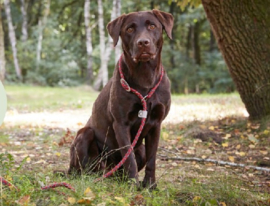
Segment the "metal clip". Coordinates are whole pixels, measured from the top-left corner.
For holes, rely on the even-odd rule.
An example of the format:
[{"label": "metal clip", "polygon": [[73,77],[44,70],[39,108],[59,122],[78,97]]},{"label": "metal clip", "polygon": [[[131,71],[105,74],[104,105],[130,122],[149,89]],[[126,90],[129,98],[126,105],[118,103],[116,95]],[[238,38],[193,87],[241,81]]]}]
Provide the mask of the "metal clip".
[{"label": "metal clip", "polygon": [[142,110],[141,109],[138,113],[138,117],[141,118],[147,118],[147,113],[149,112]]}]

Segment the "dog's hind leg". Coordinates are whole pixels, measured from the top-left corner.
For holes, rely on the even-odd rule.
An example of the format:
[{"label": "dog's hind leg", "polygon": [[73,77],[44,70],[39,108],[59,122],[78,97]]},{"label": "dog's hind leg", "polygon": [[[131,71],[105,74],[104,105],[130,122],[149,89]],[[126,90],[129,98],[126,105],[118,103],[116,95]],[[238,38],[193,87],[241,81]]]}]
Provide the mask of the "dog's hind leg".
[{"label": "dog's hind leg", "polygon": [[83,170],[84,171],[89,172],[94,172],[98,170],[100,165],[98,161],[99,152],[95,139],[95,137],[93,129],[89,127],[84,127],[78,131],[77,135],[71,146],[70,151],[70,166],[68,172],[70,175],[73,171],[74,172],[81,174]]}]

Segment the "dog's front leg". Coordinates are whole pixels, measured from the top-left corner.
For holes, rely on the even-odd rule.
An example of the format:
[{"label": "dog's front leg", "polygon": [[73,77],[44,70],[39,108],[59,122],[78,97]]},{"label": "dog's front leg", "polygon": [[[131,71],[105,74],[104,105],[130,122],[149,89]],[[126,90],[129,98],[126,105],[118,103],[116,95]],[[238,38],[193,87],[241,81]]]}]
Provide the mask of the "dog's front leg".
[{"label": "dog's front leg", "polygon": [[[122,158],[126,155],[127,152],[131,145],[130,130],[129,126],[126,126],[122,123],[114,122],[113,125],[117,142],[118,142],[119,148],[121,152]],[[124,170],[127,174],[129,178],[135,178],[137,185],[138,183],[138,172],[137,165],[135,157],[133,150],[125,162],[123,166],[124,166]]]},{"label": "dog's front leg", "polygon": [[160,133],[160,125],[152,129],[146,137],[145,140],[146,157],[146,161],[145,176],[143,182],[143,187],[147,187],[148,185],[151,189],[155,189],[157,185],[156,184],[155,174],[156,164],[156,155],[159,141]]}]

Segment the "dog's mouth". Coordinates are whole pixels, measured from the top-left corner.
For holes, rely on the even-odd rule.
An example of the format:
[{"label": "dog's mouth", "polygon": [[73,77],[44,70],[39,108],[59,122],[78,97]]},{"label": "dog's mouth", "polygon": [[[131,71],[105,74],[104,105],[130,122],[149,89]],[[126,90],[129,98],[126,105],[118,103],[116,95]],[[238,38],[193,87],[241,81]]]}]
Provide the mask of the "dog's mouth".
[{"label": "dog's mouth", "polygon": [[133,56],[133,60],[135,63],[142,62],[147,62],[156,58],[156,54],[146,53],[148,52],[142,52],[142,53],[134,57]]}]

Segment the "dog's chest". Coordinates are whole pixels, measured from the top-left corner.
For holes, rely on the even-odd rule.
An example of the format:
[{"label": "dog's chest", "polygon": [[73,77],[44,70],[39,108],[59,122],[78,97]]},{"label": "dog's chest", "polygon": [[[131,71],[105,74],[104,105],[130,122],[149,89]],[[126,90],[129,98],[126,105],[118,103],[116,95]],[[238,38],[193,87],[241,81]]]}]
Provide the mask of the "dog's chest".
[{"label": "dog's chest", "polygon": [[[149,124],[155,124],[162,121],[164,117],[165,113],[165,107],[163,103],[161,102],[153,102],[149,101],[148,103],[147,101],[147,112],[146,125]],[[128,117],[129,123],[132,125],[137,125],[141,120],[139,113],[143,109],[141,104],[137,103],[136,102],[133,106],[131,111],[129,112]]]}]

